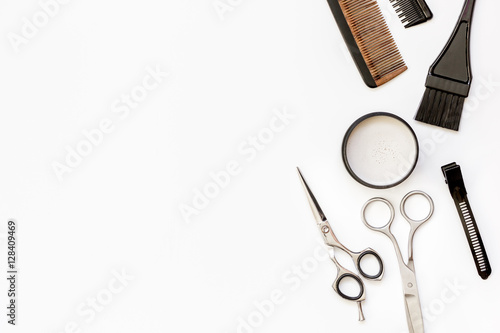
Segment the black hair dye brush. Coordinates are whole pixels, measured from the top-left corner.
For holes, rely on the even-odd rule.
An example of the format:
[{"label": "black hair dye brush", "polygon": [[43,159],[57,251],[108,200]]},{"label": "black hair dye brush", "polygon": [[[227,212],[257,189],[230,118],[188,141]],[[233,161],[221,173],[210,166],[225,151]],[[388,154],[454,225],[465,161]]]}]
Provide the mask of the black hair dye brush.
[{"label": "black hair dye brush", "polygon": [[472,78],[470,63],[470,29],[475,0],[466,0],[461,15],[453,32],[446,45],[437,59],[430,67],[426,82],[426,90],[415,118],[415,120],[453,130],[458,131],[465,98],[469,95]]}]

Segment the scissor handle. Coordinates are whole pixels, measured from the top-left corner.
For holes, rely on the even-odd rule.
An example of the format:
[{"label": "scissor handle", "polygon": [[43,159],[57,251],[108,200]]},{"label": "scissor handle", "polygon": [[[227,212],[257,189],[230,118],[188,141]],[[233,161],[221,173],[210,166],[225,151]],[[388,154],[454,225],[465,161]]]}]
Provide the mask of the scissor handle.
[{"label": "scissor handle", "polygon": [[[386,234],[390,234],[390,227],[392,224],[394,220],[395,215],[395,211],[393,205],[387,200],[383,198],[378,197],[374,197],[374,198],[368,200],[363,206],[361,212],[361,218],[366,227],[374,231],[378,231]],[[378,227],[371,225],[368,221],[366,217],[366,211],[369,205],[375,202],[381,202],[388,206],[390,210],[390,217],[388,222],[384,225],[380,227]]]},{"label": "scissor handle", "polygon": [[[342,298],[353,301],[358,301],[364,296],[365,292],[364,285],[361,279],[356,275],[352,273],[344,272],[344,273],[337,277],[338,278],[334,281],[334,285],[333,287],[334,289]],[[341,281],[346,278],[350,278],[354,279],[357,283],[359,287],[359,291],[358,295],[354,296],[350,296],[341,291],[340,285]]]},{"label": "scissor handle", "polygon": [[[338,269],[337,276],[332,286],[336,293],[340,295],[344,299],[357,302],[359,315],[359,321],[363,321],[365,319],[364,316],[361,303],[365,300],[366,296],[365,293],[365,289],[364,285],[362,281],[358,276],[346,269],[341,266],[333,256],[332,258],[333,262],[334,262]],[[354,280],[358,284],[359,290],[358,295],[354,296],[350,296],[343,292],[340,285],[343,279],[350,278]]]},{"label": "scissor handle", "polygon": [[[351,254],[358,270],[361,275],[367,279],[374,280],[379,280],[382,278],[384,271],[384,267],[383,262],[379,254],[371,248],[368,248],[359,253],[353,253]],[[379,269],[377,273],[372,275],[365,272],[362,268],[361,264],[364,258],[365,259],[367,255],[372,256],[377,260]]]},{"label": "scissor handle", "polygon": [[[413,191],[412,191],[405,195],[401,201],[400,208],[401,213],[406,220],[411,224],[417,224],[419,225],[429,220],[433,214],[434,210],[434,204],[432,198],[426,193],[422,191],[417,190]],[[407,201],[410,197],[420,195],[424,197],[428,201],[429,205],[429,211],[428,215],[424,218],[420,220],[416,220],[409,217],[406,212],[405,207]]]},{"label": "scissor handle", "polygon": [[[408,264],[411,269],[414,270],[413,261],[413,240],[415,232],[419,227],[421,225],[429,220],[433,214],[434,210],[434,204],[432,198],[426,193],[422,191],[416,190],[417,191],[412,191],[405,195],[402,200],[400,205],[400,209],[401,213],[406,220],[410,225],[411,229],[408,238]],[[407,200],[411,197],[416,195],[420,195],[424,197],[428,201],[429,205],[429,211],[428,215],[424,218],[420,220],[414,220],[408,216],[405,210],[405,205]]]},{"label": "scissor handle", "polygon": [[[353,301],[363,301],[365,298],[365,290],[364,285],[360,277],[355,274],[349,270],[340,265],[334,255],[331,255],[331,259],[337,268],[337,275],[333,283],[332,287],[342,298]],[[350,296],[345,293],[341,290],[340,283],[346,278],[352,278],[358,284],[359,290],[359,294],[355,296]]]}]

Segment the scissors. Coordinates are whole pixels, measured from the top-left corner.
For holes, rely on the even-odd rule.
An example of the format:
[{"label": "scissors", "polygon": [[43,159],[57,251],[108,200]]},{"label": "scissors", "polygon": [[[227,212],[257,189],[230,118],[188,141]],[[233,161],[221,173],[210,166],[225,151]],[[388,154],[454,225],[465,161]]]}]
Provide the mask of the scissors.
[{"label": "scissors", "polygon": [[[416,279],[413,255],[413,239],[415,231],[424,223],[430,219],[434,211],[434,206],[432,198],[426,193],[421,191],[412,191],[404,196],[400,204],[400,210],[402,215],[410,225],[410,229],[408,241],[408,261],[405,265],[399,245],[394,235],[390,229],[395,217],[395,210],[391,203],[386,199],[377,197],[369,200],[364,204],[361,215],[363,223],[370,229],[385,234],[393,243],[397,257],[402,281],[405,303],[405,307],[408,326],[410,333],[424,333],[423,321]],[[427,199],[430,207],[428,215],[423,220],[415,220],[410,218],[407,214],[405,209],[405,205],[408,199],[416,195],[420,195]],[[381,202],[387,205],[390,210],[390,219],[383,227],[376,227],[372,225],[367,221],[366,212],[368,206],[375,202]]]},{"label": "scissors", "polygon": [[[363,314],[361,302],[365,300],[365,288],[363,283],[359,276],[341,266],[335,257],[334,249],[337,248],[342,250],[348,254],[352,259],[357,269],[363,277],[373,280],[380,280],[384,272],[384,267],[381,257],[372,249],[368,248],[360,252],[353,252],[340,243],[334,233],[327,219],[306,182],[301,173],[299,168],[297,168],[298,173],[306,194],[309,203],[324,241],[328,248],[333,250],[328,252],[331,259],[337,268],[337,275],[332,286],[335,291],[344,299],[357,302],[359,313],[359,322],[365,319]],[[374,256],[378,262],[379,271],[374,275],[367,274],[362,268],[361,263],[362,259],[369,255]],[[351,278],[356,282],[359,288],[359,294],[354,297],[342,292],[340,284],[344,278]]]}]

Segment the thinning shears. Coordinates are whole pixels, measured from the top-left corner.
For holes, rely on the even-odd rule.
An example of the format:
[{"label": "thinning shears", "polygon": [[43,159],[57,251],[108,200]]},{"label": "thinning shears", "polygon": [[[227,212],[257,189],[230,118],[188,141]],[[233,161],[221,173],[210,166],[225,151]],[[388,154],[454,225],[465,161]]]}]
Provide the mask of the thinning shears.
[{"label": "thinning shears", "polygon": [[[390,229],[395,217],[395,210],[391,203],[386,199],[377,197],[369,200],[363,205],[361,216],[363,222],[369,229],[380,232],[387,236],[392,242],[394,246],[399,266],[402,282],[408,328],[410,333],[424,333],[423,320],[416,278],[413,255],[413,240],[415,231],[424,223],[430,219],[434,211],[434,206],[432,198],[426,193],[421,191],[412,191],[405,195],[401,201],[400,206],[401,213],[406,220],[410,225],[410,230],[408,240],[408,260],[406,265],[399,246],[394,235]],[[416,195],[420,195],[427,199],[429,206],[429,212],[427,216],[420,220],[411,219],[407,214],[405,209],[405,205],[408,199]],[[367,213],[368,206],[375,202],[380,202],[388,206],[390,210],[390,216],[389,220],[384,226],[378,227],[373,225],[368,222]]]},{"label": "thinning shears", "polygon": [[[353,252],[340,243],[333,231],[326,217],[298,168],[297,169],[299,176],[307,196],[307,198],[326,246],[330,249],[329,254],[331,259],[337,268],[337,275],[332,286],[335,291],[343,298],[348,300],[357,302],[359,313],[359,321],[364,320],[361,302],[365,300],[365,288],[363,283],[359,276],[341,266],[335,257],[334,249],[337,248],[342,250],[348,254],[352,259],[357,269],[362,276],[368,279],[375,280],[380,280],[384,272],[384,267],[381,257],[372,249],[368,248],[360,252]],[[342,292],[340,284],[345,278],[351,278],[358,284],[359,290],[359,295],[351,296],[346,293]],[[377,273],[373,275],[368,274],[362,269],[361,262],[367,256],[373,256],[377,260],[379,269]]]}]

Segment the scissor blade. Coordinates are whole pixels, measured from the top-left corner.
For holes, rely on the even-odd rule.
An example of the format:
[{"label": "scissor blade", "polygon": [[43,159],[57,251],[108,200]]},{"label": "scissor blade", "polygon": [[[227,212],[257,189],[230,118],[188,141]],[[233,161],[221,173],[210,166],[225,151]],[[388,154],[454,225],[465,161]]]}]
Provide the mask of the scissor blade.
[{"label": "scissor blade", "polygon": [[314,216],[317,222],[319,223],[327,221],[327,220],[322,210],[313,194],[303,176],[299,168],[297,167],[298,174],[302,184],[306,193],[307,198]]},{"label": "scissor blade", "polygon": [[405,306],[409,331],[411,333],[424,333],[423,319],[418,295],[405,294]]}]

